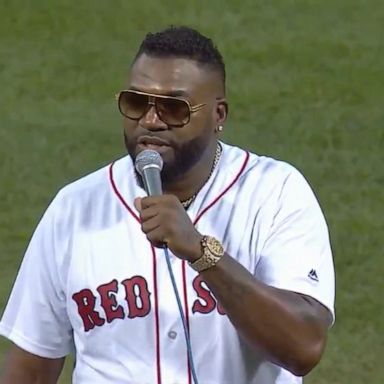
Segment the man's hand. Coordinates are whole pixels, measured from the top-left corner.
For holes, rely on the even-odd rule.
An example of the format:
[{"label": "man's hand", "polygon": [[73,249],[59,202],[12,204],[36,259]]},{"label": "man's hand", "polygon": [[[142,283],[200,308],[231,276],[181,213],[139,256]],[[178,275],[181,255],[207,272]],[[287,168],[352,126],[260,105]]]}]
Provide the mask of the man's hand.
[{"label": "man's hand", "polygon": [[153,196],[135,199],[135,208],[139,211],[141,222],[141,227],[147,238],[155,247],[162,247],[165,243],[176,257],[192,262],[201,257],[201,247],[200,242],[203,236],[196,230],[194,226],[182,205],[176,196],[172,195],[164,195],[160,196]]}]

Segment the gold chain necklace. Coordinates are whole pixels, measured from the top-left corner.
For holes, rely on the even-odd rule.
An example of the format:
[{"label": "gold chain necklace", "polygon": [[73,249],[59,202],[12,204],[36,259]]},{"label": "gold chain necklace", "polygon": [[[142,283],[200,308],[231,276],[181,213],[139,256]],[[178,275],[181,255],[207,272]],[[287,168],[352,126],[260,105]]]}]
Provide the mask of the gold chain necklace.
[{"label": "gold chain necklace", "polygon": [[[222,149],[221,145],[218,143],[217,143],[214,160],[213,163],[210,173],[206,181],[203,185],[209,180],[212,175],[213,172],[217,165],[221,155]],[[189,207],[195,199],[197,195],[201,188],[196,192],[196,193],[187,199],[182,201],[181,202],[181,203],[184,208],[184,209],[188,209]]]}]

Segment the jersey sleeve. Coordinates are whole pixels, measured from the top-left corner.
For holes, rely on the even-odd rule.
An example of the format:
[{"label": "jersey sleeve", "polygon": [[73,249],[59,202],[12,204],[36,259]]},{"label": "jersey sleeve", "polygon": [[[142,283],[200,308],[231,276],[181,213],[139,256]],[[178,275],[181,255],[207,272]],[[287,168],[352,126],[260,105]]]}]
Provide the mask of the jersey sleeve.
[{"label": "jersey sleeve", "polygon": [[0,324],[0,333],[24,350],[39,356],[49,358],[57,358],[65,356],[72,350],[72,331],[66,309],[66,301],[58,265],[59,254],[66,247],[58,241],[55,219],[57,212],[57,206],[54,200],[43,216],[34,233],[25,254]]},{"label": "jersey sleeve", "polygon": [[324,216],[313,192],[305,179],[296,169],[292,169],[282,186],[276,192],[274,207],[267,208],[273,211],[270,230],[262,249],[255,273],[256,277],[271,286],[304,294],[312,297],[328,308],[332,315],[334,322],[334,298],[335,282],[333,261],[327,225]]}]

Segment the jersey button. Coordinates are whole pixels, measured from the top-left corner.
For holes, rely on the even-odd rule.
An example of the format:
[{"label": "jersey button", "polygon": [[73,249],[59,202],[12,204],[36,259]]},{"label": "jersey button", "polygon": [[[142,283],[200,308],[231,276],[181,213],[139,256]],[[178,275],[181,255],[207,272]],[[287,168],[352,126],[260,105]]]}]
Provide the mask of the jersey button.
[{"label": "jersey button", "polygon": [[173,331],[169,331],[168,333],[168,337],[173,340],[176,339],[177,335],[177,332]]}]

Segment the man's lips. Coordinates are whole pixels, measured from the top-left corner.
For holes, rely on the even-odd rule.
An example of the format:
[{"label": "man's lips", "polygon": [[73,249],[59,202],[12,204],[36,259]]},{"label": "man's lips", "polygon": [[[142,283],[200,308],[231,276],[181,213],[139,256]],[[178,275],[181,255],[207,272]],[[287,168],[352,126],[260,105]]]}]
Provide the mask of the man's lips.
[{"label": "man's lips", "polygon": [[150,136],[140,136],[137,142],[140,145],[149,146],[147,147],[154,146],[170,146],[170,143],[167,141],[158,137]]},{"label": "man's lips", "polygon": [[167,141],[158,137],[150,136],[140,136],[137,142],[138,151],[141,152],[142,150],[149,149],[154,150],[162,154],[168,151],[171,147],[170,143]]}]

